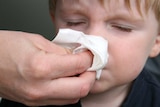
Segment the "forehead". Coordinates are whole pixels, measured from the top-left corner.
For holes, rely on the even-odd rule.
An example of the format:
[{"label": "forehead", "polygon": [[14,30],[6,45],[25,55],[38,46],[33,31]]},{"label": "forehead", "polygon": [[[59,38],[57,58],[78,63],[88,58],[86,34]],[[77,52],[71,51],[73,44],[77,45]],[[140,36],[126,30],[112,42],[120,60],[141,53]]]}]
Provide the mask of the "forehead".
[{"label": "forehead", "polygon": [[[52,2],[55,6],[55,3],[60,4],[65,7],[65,6],[69,6],[67,8],[71,6],[72,7],[76,7],[77,5],[77,9],[79,5],[83,5],[83,6],[85,5],[89,7],[90,7],[91,5],[93,9],[95,9],[97,8],[92,6],[92,4],[94,3],[92,2],[96,2],[96,4],[100,4],[102,6],[106,8],[112,8],[110,7],[114,8],[113,7],[115,8],[121,6],[128,8],[126,9],[131,9],[132,7],[136,7],[136,11],[137,9],[140,13],[142,6],[141,8],[142,5],[140,4],[146,4],[146,2],[148,3],[147,4],[149,3],[147,1],[144,0],[53,0]],[[144,5],[146,6],[143,6],[145,9],[148,5]],[[144,1],[145,3],[143,3]]]},{"label": "forehead", "polygon": [[141,13],[141,12],[143,8],[138,9],[138,7],[137,6],[141,7],[145,7],[141,4],[137,5],[137,2],[134,2],[138,0],[130,0],[132,1],[128,0],[57,0],[57,5],[59,6],[57,6],[60,10],[77,11],[88,12],[89,9],[95,10],[95,11],[99,9],[96,7],[100,7],[104,9],[105,9],[106,13],[111,13],[112,10],[112,12],[119,11],[123,11],[121,10],[130,11],[132,14],[132,11],[137,11],[135,12]]},{"label": "forehead", "polygon": [[[100,4],[102,6],[107,6],[107,7],[113,4],[111,3],[114,3],[114,5],[117,4],[115,5],[119,4],[119,0],[56,0],[58,1],[56,2],[64,6],[67,5],[65,6],[69,5],[67,6],[72,6],[77,5],[75,6],[82,5],[92,6],[92,4]],[[125,0],[120,0],[120,1],[124,3]],[[97,7],[92,7],[95,8]],[[118,3],[116,2],[118,1]]]}]

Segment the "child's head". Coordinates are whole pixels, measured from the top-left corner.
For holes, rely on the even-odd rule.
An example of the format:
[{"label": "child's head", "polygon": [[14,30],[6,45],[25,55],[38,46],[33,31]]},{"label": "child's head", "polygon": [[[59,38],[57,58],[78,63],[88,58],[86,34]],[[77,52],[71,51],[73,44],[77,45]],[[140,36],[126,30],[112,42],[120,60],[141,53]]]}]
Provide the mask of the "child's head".
[{"label": "child's head", "polygon": [[[158,0],[145,0],[145,7],[146,11],[151,7],[152,7],[157,19],[160,25],[160,1]],[[49,8],[51,12],[52,10],[52,13],[54,13],[56,8],[56,4],[57,0],[49,0]],[[140,7],[141,9],[140,3],[141,5],[142,0],[135,0],[135,3],[136,1],[138,11],[140,12]],[[129,8],[130,8],[131,4],[130,5],[130,0],[125,0],[125,6]],[[102,3],[104,3],[104,0],[98,0]],[[110,0],[107,1],[110,2]]]},{"label": "child's head", "polygon": [[109,50],[108,48],[109,54],[109,62],[103,70],[100,80],[96,81],[95,85],[92,90],[93,93],[96,93],[106,91],[112,88],[112,89],[118,86],[122,86],[129,85],[139,74],[143,68],[148,57],[154,57],[158,55],[160,50],[160,33],[159,29],[160,15],[160,0],[50,0],[50,9],[53,21],[54,21],[56,29],[63,28],[69,28],[81,31],[87,34],[98,35],[103,37],[108,40]]}]

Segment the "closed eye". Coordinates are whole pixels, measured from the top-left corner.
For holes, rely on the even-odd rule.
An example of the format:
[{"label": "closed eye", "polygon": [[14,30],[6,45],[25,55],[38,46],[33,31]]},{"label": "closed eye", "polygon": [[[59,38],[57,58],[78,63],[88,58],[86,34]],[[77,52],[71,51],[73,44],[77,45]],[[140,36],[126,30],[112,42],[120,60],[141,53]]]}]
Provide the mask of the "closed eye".
[{"label": "closed eye", "polygon": [[132,29],[130,27],[121,25],[112,25],[112,27],[118,30],[125,32],[132,32]]},{"label": "closed eye", "polygon": [[85,24],[85,22],[67,22],[67,26],[78,26],[82,24]]}]

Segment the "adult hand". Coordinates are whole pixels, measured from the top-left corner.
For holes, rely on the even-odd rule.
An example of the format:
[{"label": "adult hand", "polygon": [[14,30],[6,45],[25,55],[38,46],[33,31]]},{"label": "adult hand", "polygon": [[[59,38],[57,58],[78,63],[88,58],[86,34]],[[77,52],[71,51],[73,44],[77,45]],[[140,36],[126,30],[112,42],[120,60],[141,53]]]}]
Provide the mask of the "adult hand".
[{"label": "adult hand", "polygon": [[[72,54],[67,50],[47,40],[40,35],[21,32],[11,31],[0,31],[0,72],[0,97],[19,102],[30,106],[49,105],[58,105],[69,104],[74,103],[79,100],[79,98],[86,96],[94,83],[95,79],[95,72],[84,72],[91,66],[92,60],[92,56],[90,52],[85,52],[77,54]],[[78,74],[80,76],[73,76]]]}]

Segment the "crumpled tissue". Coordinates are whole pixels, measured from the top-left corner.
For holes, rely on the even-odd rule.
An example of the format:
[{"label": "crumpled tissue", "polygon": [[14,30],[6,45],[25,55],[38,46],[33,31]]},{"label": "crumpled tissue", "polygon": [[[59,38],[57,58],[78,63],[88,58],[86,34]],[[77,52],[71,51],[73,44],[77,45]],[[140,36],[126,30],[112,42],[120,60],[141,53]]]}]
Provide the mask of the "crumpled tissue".
[{"label": "crumpled tissue", "polygon": [[60,29],[57,35],[53,41],[55,43],[59,45],[69,49],[73,51],[71,52],[74,54],[87,50],[91,51],[93,55],[93,59],[92,66],[86,71],[96,71],[96,79],[99,79],[101,75],[102,70],[106,65],[108,61],[109,54],[108,53],[108,41],[103,38],[104,37],[99,36],[89,35],[85,34],[82,32],[70,29]]}]

